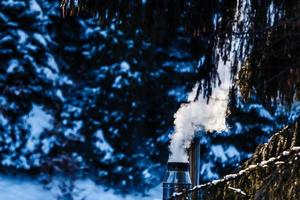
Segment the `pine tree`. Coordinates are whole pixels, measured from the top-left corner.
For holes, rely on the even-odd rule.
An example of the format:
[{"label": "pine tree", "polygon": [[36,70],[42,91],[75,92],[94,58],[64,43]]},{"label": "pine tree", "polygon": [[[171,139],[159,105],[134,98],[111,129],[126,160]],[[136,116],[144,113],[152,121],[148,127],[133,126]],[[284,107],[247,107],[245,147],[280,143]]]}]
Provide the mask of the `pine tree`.
[{"label": "pine tree", "polygon": [[2,131],[1,138],[1,167],[8,167],[26,169],[37,168],[41,166],[41,158],[44,153],[43,148],[43,142],[39,139],[43,131],[50,131],[55,122],[53,116],[56,112],[53,108],[62,106],[57,94],[59,93],[58,84],[59,68],[52,53],[47,47],[51,43],[51,39],[45,31],[45,22],[47,18],[35,0],[27,1],[7,1],[5,0],[1,2],[0,22],[2,29],[0,33],[1,77],[1,127]]}]

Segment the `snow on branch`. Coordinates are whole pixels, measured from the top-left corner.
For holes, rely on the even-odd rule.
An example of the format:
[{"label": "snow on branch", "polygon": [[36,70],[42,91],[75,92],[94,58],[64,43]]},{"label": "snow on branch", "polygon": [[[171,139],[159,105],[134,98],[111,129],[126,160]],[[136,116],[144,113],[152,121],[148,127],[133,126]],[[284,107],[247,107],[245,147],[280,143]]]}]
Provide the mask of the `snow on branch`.
[{"label": "snow on branch", "polygon": [[[203,184],[195,186],[189,190],[183,192],[179,192],[173,193],[172,198],[171,196],[170,200],[175,200],[179,197],[189,196],[187,195],[189,194],[198,191],[203,188],[217,185],[217,184],[232,180],[256,169],[261,167],[265,168],[273,164],[277,165],[282,164],[281,158],[282,159],[290,155],[298,153],[297,154],[297,156],[300,156],[300,146],[293,146],[290,151],[283,151],[280,156],[270,158],[267,160],[262,161],[262,162],[251,165],[245,169],[241,170],[237,173],[224,176],[224,178],[216,180]],[[231,187],[228,187],[228,189],[234,190],[244,195],[248,195],[246,193],[239,189]]]},{"label": "snow on branch", "polygon": [[248,196],[247,195],[245,192],[238,188],[236,188],[229,186],[228,189],[233,190],[235,192],[240,194],[244,196]]}]

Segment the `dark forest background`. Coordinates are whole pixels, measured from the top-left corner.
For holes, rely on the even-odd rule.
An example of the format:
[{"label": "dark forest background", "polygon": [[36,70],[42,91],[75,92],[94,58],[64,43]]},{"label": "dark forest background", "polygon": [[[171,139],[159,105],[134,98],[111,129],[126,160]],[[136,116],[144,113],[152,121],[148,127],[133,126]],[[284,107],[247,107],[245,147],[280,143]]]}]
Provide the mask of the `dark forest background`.
[{"label": "dark forest background", "polygon": [[[296,105],[299,97],[299,10],[300,2],[293,0],[284,1],[266,0],[245,1],[240,0],[172,1],[168,0],[128,1],[74,1],[26,0],[1,0],[0,5],[0,168],[2,173],[26,174],[39,177],[44,182],[50,181],[53,175],[61,174],[73,179],[84,177],[90,177],[100,184],[104,184],[125,193],[132,192],[142,192],[160,183],[168,157],[168,142],[173,130],[173,115],[182,103],[186,102],[187,95],[195,83],[199,81],[198,98],[209,99],[212,89],[220,84],[218,78],[216,60],[230,61],[232,66],[232,85],[227,119],[229,131],[218,133],[214,132],[202,135],[202,182],[222,177],[237,168],[239,164],[250,156],[257,145],[265,142],[275,131],[296,120],[300,112],[300,107]],[[231,43],[240,40],[236,49],[232,49]]]}]

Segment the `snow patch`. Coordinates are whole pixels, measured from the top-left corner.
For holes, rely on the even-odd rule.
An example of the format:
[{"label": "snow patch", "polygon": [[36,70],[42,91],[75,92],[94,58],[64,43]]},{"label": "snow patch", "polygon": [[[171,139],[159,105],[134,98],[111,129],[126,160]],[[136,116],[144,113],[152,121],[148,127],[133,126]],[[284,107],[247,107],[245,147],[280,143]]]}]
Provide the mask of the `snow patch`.
[{"label": "snow patch", "polygon": [[267,18],[268,20],[269,26],[273,26],[275,21],[275,13],[276,15],[275,10],[276,12],[275,7],[273,0],[272,2],[271,0],[271,3],[268,8],[267,14]]},{"label": "snow patch", "polygon": [[47,47],[47,43],[43,35],[42,35],[38,33],[34,33],[33,36],[43,47]]},{"label": "snow patch", "polygon": [[[32,179],[21,177],[16,177],[0,176],[0,199],[7,200],[42,200],[57,200],[57,198],[60,193],[61,188],[59,188],[61,182],[57,181],[51,185],[49,189],[46,189],[43,185]],[[152,189],[148,192],[148,196],[144,196],[131,194],[126,195],[117,194],[112,190],[107,190],[104,186],[96,185],[92,180],[87,179],[85,180],[78,180],[74,182],[74,190],[72,199],[77,200],[97,200],[101,199],[106,200],[159,200],[161,199],[162,189],[160,185]]]},{"label": "snow patch", "polygon": [[48,64],[51,68],[52,69],[56,72],[59,72],[59,68],[57,63],[56,62],[54,58],[51,54],[48,54],[48,61],[47,62]]},{"label": "snow patch", "polygon": [[225,154],[224,150],[222,145],[213,145],[212,144],[211,149],[214,155],[218,158],[220,158],[223,163],[227,161],[228,160],[226,155]]},{"label": "snow patch", "polygon": [[113,153],[114,150],[113,149],[110,145],[106,140],[104,137],[103,131],[101,130],[99,130],[95,132],[95,139],[96,137],[95,147],[99,149],[101,152],[105,152],[104,160],[106,160],[110,158],[112,153]]},{"label": "snow patch", "polygon": [[0,112],[0,125],[2,126],[6,126],[8,122],[8,121]]},{"label": "snow patch", "polygon": [[[83,121],[79,120],[75,121],[72,122],[72,127],[70,128],[68,128],[64,131],[64,135],[68,138],[72,140],[75,140],[83,142],[84,141],[84,137],[80,134],[80,129],[81,129],[83,125]],[[75,111],[76,111],[76,107],[73,107],[72,110]],[[79,107],[78,110],[80,110]]]},{"label": "snow patch", "polygon": [[225,150],[225,154],[230,158],[236,157],[240,158],[240,152],[236,149],[237,148],[232,145],[231,145]]},{"label": "snow patch", "polygon": [[56,199],[53,194],[49,191],[43,188],[43,186],[36,183],[35,181],[13,177],[6,177],[2,176],[1,178],[0,176],[0,199],[5,200],[39,200],[43,199],[44,200],[54,200]]},{"label": "snow patch", "polygon": [[185,88],[183,87],[178,87],[171,89],[168,93],[168,95],[173,97],[178,101],[176,102],[181,102],[185,100],[186,99]]},{"label": "snow patch", "polygon": [[49,153],[51,149],[54,145],[56,141],[56,138],[54,136],[50,136],[52,137],[44,139],[42,141],[42,151],[46,154],[48,154]]},{"label": "snow patch", "polygon": [[65,101],[65,99],[63,95],[61,90],[59,89],[55,91],[57,92],[55,93],[58,98],[63,102]]},{"label": "snow patch", "polygon": [[260,117],[267,119],[271,121],[275,119],[272,116],[262,105],[258,104],[251,104],[248,108],[247,110],[248,112],[252,110],[254,110],[258,113]]},{"label": "snow patch", "polygon": [[31,112],[26,116],[24,117],[25,123],[26,124],[30,127],[30,137],[28,141],[27,142],[27,148],[28,146],[29,150],[33,150],[38,142],[39,142],[39,138],[42,132],[46,129],[50,130],[51,129],[53,128],[53,117],[49,114],[45,112],[41,106],[34,104],[33,104]]},{"label": "snow patch", "polygon": [[29,2],[30,10],[35,12],[39,13],[38,17],[41,18],[43,15],[43,11],[39,3],[35,0],[30,0]]},{"label": "snow patch", "polygon": [[205,175],[208,179],[218,179],[219,177],[219,175],[213,172],[212,169],[213,168],[216,166],[212,163],[210,162],[206,163],[204,163],[201,168],[201,175]]},{"label": "snow patch", "polygon": [[124,61],[122,61],[120,65],[120,71],[125,73],[130,71],[130,64],[129,66],[128,62]]},{"label": "snow patch", "polygon": [[13,73],[14,72],[16,68],[18,68],[20,64],[18,60],[16,59],[11,59],[8,64],[8,67],[6,71],[8,72],[6,73]]},{"label": "snow patch", "polygon": [[20,29],[16,31],[19,36],[19,40],[18,43],[22,43],[20,44],[25,43],[28,38],[27,32],[26,34],[22,29],[21,31]]}]

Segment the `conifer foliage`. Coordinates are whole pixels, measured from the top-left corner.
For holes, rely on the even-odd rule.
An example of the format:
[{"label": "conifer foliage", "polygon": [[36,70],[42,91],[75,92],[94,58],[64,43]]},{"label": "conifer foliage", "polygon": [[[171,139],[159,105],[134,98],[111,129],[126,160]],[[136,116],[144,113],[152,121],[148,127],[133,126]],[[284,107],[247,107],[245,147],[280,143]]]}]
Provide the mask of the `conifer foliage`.
[{"label": "conifer foliage", "polygon": [[166,161],[168,153],[167,147],[168,135],[172,127],[172,116],[192,84],[189,80],[194,80],[196,64],[191,54],[178,46],[177,42],[185,43],[187,41],[175,39],[170,46],[161,48],[149,41],[142,32],[137,31],[133,37],[114,27],[100,27],[94,18],[61,18],[58,1],[22,0],[15,1],[5,0],[0,3],[1,7],[0,14],[0,49],[1,63],[0,86],[2,92],[0,96],[1,109],[0,116],[0,166],[4,171],[15,172],[24,172],[37,175],[41,173],[52,175],[62,173],[74,178],[83,176],[90,177],[96,181],[110,185],[125,192],[134,191],[141,191],[160,182],[158,174],[162,172],[161,164]]},{"label": "conifer foliage", "polygon": [[[196,43],[201,44],[195,48],[191,48],[192,52],[199,57],[204,53],[206,57],[204,67],[198,72],[199,90],[209,99],[213,84],[217,82],[216,58],[220,57],[225,61],[229,59],[232,63],[232,77],[237,75],[240,62],[245,63],[241,72],[238,86],[241,88],[243,97],[247,99],[253,94],[258,95],[266,105],[276,99],[288,105],[292,104],[294,100],[298,99],[299,75],[299,62],[298,58],[299,38],[297,33],[299,28],[299,1],[295,0],[288,1],[268,0],[225,0],[217,1],[211,0],[203,1],[191,0],[174,2],[169,0],[127,1],[114,2],[85,0],[63,0],[61,5],[64,15],[80,14],[82,12],[87,12],[98,16],[101,24],[107,24],[107,22],[115,22],[121,27],[140,27],[148,32],[150,36],[157,35],[172,37],[178,28],[183,27],[185,32]],[[232,49],[232,43],[237,40],[241,40],[236,51]]]},{"label": "conifer foliage", "polygon": [[[285,1],[257,0],[253,1],[231,0],[209,0],[203,1],[183,0],[173,1],[167,0],[119,1],[63,0],[59,9],[59,1],[41,0],[1,0],[0,5],[0,165],[1,171],[22,172],[36,175],[42,173],[49,175],[62,173],[72,177],[91,177],[96,181],[126,192],[141,191],[159,183],[163,167],[168,157],[168,138],[173,129],[173,115],[181,103],[185,101],[187,93],[197,81],[201,81],[199,89],[199,98],[209,98],[212,89],[219,83],[216,62],[219,57],[225,61],[232,59],[232,75],[240,80],[234,80],[235,88],[247,101],[242,100],[233,89],[232,98],[232,111],[228,119],[231,130],[220,134],[211,133],[203,136],[202,145],[202,181],[219,177],[229,171],[249,156],[257,144],[265,142],[273,131],[294,120],[300,114],[297,110],[288,117],[284,108],[271,105],[267,111],[259,102],[273,101],[278,91],[283,102],[291,103],[298,89],[299,82],[298,63],[298,2],[293,0]],[[237,22],[233,19],[244,12],[236,13],[236,9],[243,6],[246,1],[245,21]],[[230,55],[231,41],[242,38],[239,50]],[[242,63],[240,72],[237,64]],[[244,145],[240,144],[241,139],[245,141]]]}]

